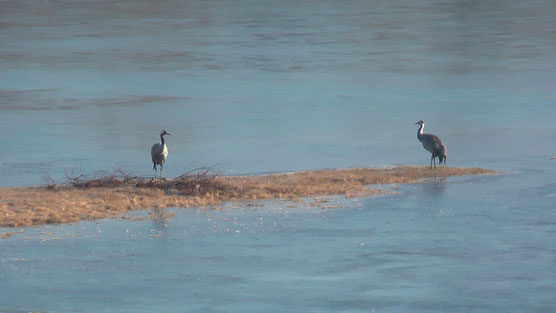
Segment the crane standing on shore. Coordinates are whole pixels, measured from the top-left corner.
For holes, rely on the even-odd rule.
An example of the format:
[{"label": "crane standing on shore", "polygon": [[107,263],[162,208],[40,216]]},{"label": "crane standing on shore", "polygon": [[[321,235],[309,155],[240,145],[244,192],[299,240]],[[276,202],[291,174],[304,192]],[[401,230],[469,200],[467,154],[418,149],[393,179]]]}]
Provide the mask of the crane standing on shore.
[{"label": "crane standing on shore", "polygon": [[155,175],[154,177],[156,180],[157,165],[160,165],[160,179],[162,178],[162,174],[163,164],[166,160],[168,155],[168,149],[165,143],[164,136],[167,135],[172,135],[164,130],[162,130],[160,134],[161,142],[162,143],[155,143],[151,148],[151,154],[153,165],[153,170],[155,171]]},{"label": "crane standing on shore", "polygon": [[417,135],[418,140],[422,143],[424,148],[430,152],[431,152],[431,162],[430,166],[431,170],[434,161],[434,166],[436,169],[436,157],[440,158],[439,159],[439,164],[446,163],[447,151],[445,146],[440,139],[440,138],[432,134],[424,134],[423,132],[424,126],[424,122],[421,120],[415,123],[416,124],[420,125]]}]

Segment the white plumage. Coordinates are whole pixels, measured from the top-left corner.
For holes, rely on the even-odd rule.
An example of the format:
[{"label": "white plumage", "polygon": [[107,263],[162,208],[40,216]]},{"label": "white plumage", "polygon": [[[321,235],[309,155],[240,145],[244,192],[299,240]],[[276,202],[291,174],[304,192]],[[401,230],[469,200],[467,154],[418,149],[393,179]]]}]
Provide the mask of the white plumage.
[{"label": "white plumage", "polygon": [[162,173],[163,165],[167,158],[168,154],[168,149],[165,143],[164,136],[167,135],[171,135],[164,130],[162,130],[160,134],[161,142],[162,143],[155,143],[151,148],[151,156],[153,164],[153,170],[155,170],[155,179],[156,177],[157,165],[161,166],[160,167],[160,177],[162,177]]}]

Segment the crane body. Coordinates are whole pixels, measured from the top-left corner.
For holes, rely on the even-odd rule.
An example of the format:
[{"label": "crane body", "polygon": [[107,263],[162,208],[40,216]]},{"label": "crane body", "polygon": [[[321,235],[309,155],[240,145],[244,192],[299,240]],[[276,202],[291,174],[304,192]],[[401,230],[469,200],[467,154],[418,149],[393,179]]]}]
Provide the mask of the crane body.
[{"label": "crane body", "polygon": [[155,143],[151,148],[151,156],[153,164],[153,169],[155,172],[155,178],[156,180],[157,165],[161,166],[160,167],[160,178],[162,177],[162,173],[163,165],[167,158],[168,154],[168,149],[165,143],[164,136],[166,135],[170,135],[170,133],[168,133],[164,130],[162,130],[160,134],[161,142],[162,143]]},{"label": "crane body", "polygon": [[430,167],[432,170],[433,164],[436,169],[436,159],[438,156],[439,164],[446,163],[447,155],[447,149],[438,136],[431,134],[427,134],[423,133],[424,125],[424,121],[420,120],[421,121],[414,123],[420,125],[417,135],[418,140],[422,143],[424,148],[431,153],[431,162]]}]

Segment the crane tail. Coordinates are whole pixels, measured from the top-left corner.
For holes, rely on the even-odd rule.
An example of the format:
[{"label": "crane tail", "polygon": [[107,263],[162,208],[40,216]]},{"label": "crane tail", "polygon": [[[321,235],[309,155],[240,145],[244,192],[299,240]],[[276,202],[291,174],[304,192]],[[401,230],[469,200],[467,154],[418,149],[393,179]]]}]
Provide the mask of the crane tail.
[{"label": "crane tail", "polygon": [[447,156],[440,156],[439,159],[439,164],[443,164],[442,163],[446,164]]}]

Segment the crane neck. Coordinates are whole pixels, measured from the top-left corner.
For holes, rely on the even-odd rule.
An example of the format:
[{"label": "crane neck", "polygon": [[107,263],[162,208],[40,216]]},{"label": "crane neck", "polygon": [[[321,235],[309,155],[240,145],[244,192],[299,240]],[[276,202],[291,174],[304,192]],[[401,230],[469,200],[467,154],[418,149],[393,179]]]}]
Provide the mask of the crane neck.
[{"label": "crane neck", "polygon": [[165,141],[163,135],[160,135],[161,141],[161,145],[164,146],[165,145]]},{"label": "crane neck", "polygon": [[419,129],[418,130],[417,135],[419,138],[422,134],[423,135],[424,124],[421,124]]}]

